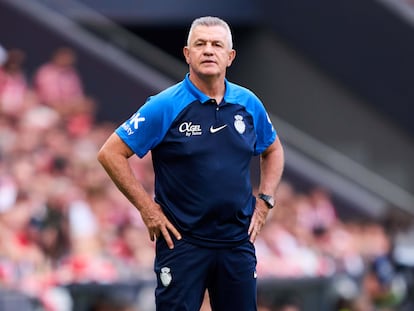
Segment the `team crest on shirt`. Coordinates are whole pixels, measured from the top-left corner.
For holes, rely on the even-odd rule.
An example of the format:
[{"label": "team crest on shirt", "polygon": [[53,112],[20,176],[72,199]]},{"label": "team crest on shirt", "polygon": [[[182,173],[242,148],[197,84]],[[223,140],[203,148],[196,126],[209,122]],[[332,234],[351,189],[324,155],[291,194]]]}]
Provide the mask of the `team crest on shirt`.
[{"label": "team crest on shirt", "polygon": [[244,120],[243,121],[243,116],[239,115],[235,115],[234,118],[235,118],[234,125],[235,129],[241,134],[243,134],[245,132],[246,126]]},{"label": "team crest on shirt", "polygon": [[160,279],[162,283],[164,286],[165,287],[169,286],[172,280],[171,269],[168,267],[163,267],[162,269],[161,267],[160,278]]}]

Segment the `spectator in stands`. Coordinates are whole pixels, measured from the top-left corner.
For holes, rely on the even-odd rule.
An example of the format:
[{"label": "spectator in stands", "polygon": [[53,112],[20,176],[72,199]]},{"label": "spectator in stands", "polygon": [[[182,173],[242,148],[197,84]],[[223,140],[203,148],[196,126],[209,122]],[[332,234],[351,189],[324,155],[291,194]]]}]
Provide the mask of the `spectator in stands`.
[{"label": "spectator in stands", "polygon": [[54,108],[64,115],[70,112],[73,107],[81,102],[85,98],[83,83],[79,73],[75,67],[77,59],[76,53],[72,48],[66,47],[59,47],[53,54],[52,58],[47,62],[39,67],[34,77],[34,83],[35,89],[42,103]]},{"label": "spectator in stands", "polygon": [[298,212],[298,225],[306,229],[315,236],[321,236],[333,226],[337,220],[336,212],[331,200],[327,191],[321,188],[314,188],[307,196],[305,204],[300,204]]},{"label": "spectator in stands", "polygon": [[125,276],[134,277],[140,277],[144,279],[152,279],[153,274],[154,246],[146,240],[147,233],[144,227],[129,223],[126,223],[119,228],[119,235],[116,240],[113,241],[109,248],[112,254],[122,262],[123,266],[127,271],[122,271]]},{"label": "spectator in stands", "polygon": [[26,75],[23,68],[23,64],[25,59],[25,53],[19,49],[10,49],[7,53],[7,57],[4,63],[0,68],[0,114],[5,114],[14,119],[16,119],[22,112],[25,107],[26,102],[29,95],[29,88]]},{"label": "spectator in stands", "polygon": [[11,160],[8,156],[8,152],[10,147],[15,140],[15,134],[8,122],[1,122],[3,119],[0,117],[0,213],[4,212],[13,207],[16,201],[18,192],[18,187],[15,179],[12,175],[10,170]]},{"label": "spectator in stands", "polygon": [[307,204],[308,200],[305,195],[296,194],[288,184],[282,183],[278,190],[278,196],[282,198],[279,202],[279,208],[272,213],[257,242],[257,255],[259,259],[257,269],[259,276],[295,277],[308,276],[324,276],[332,274],[335,271],[331,260],[312,247],[310,234],[304,227],[299,225],[298,212],[303,204]]},{"label": "spectator in stands", "polygon": [[94,119],[96,104],[94,100],[85,94],[82,79],[76,67],[77,57],[76,51],[69,47],[60,47],[54,53],[51,59],[39,67],[34,76],[33,82],[37,94],[42,104],[52,108],[63,118],[69,133],[75,136],[84,135],[91,129]]}]

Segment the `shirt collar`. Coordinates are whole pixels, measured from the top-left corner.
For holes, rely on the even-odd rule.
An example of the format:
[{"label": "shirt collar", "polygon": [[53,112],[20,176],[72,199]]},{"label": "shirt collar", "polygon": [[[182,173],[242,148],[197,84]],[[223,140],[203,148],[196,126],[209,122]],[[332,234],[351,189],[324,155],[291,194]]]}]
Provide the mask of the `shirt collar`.
[{"label": "shirt collar", "polygon": [[[210,100],[211,98],[199,90],[192,82],[189,77],[189,73],[187,73],[184,80],[186,87],[194,97],[202,103],[204,103]],[[226,78],[224,81],[225,83],[225,93],[223,99],[224,102],[227,102],[226,97],[228,96],[229,92],[229,83]]]}]

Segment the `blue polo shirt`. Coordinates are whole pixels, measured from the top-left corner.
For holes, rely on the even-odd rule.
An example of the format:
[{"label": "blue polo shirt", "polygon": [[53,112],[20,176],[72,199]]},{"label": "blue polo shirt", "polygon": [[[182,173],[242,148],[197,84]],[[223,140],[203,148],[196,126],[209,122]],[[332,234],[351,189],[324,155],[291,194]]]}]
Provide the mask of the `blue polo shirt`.
[{"label": "blue polo shirt", "polygon": [[226,89],[223,100],[219,105],[193,85],[188,74],[184,80],[152,97],[128,120],[123,123],[116,131],[120,138],[141,158],[151,149],[155,176],[155,201],[160,204],[166,215],[187,241],[200,245],[215,247],[236,245],[248,239],[248,228],[255,204],[250,177],[250,164],[252,157],[261,153],[276,140],[276,133],[261,101],[250,90],[225,80]]}]

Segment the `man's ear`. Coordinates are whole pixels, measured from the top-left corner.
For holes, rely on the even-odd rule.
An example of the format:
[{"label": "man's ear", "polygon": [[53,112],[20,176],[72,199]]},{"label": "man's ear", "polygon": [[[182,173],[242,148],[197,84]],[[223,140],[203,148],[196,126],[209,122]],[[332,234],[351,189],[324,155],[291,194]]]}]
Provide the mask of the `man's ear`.
[{"label": "man's ear", "polygon": [[233,48],[229,53],[229,57],[227,67],[230,67],[232,63],[236,56],[236,52]]},{"label": "man's ear", "polygon": [[185,58],[187,64],[189,64],[190,63],[189,50],[187,46],[184,46],[183,50],[183,54]]}]

